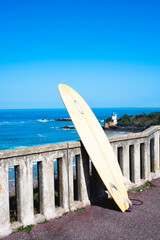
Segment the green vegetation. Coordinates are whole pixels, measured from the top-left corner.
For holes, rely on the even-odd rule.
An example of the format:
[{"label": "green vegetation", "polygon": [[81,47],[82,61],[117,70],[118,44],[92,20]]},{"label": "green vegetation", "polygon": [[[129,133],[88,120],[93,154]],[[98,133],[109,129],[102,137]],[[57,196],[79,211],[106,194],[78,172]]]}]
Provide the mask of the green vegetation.
[{"label": "green vegetation", "polygon": [[152,113],[147,114],[143,113],[138,115],[132,115],[130,116],[126,114],[122,116],[122,117],[118,119],[118,126],[125,126],[142,127],[149,127],[155,125],[160,125],[160,112],[154,112]]},{"label": "green vegetation", "polygon": [[23,231],[29,234],[30,234],[30,232],[32,228],[34,225],[29,225],[25,227],[23,226],[22,226],[18,228],[14,231],[13,230],[12,234],[15,233]]},{"label": "green vegetation", "polygon": [[110,118],[112,117],[104,119],[105,123],[109,123],[114,121]]},{"label": "green vegetation", "polygon": [[9,194],[10,209],[10,221],[12,222],[17,221],[17,214],[16,207],[17,209],[16,198],[15,193],[11,194]]},{"label": "green vegetation", "polygon": [[149,181],[148,181],[143,185],[129,190],[128,192],[138,192],[143,191],[150,187],[154,187],[154,185]]},{"label": "green vegetation", "polygon": [[48,222],[48,220],[46,218],[45,220],[37,224],[44,224]]},{"label": "green vegetation", "polygon": [[33,187],[33,193],[34,207],[34,214],[38,214],[39,212],[40,207],[39,202],[39,192],[38,185],[37,185]]},{"label": "green vegetation", "polygon": [[81,207],[83,208],[80,208],[76,209],[76,212],[81,212],[85,211],[85,208]]},{"label": "green vegetation", "polygon": [[71,209],[70,211],[64,212],[63,215],[64,216],[72,212]]},{"label": "green vegetation", "polygon": [[[78,208],[74,211],[80,213],[86,210],[85,209],[83,206],[82,208]],[[69,211],[62,214],[64,215],[68,215],[67,214],[72,212],[72,210]]]}]

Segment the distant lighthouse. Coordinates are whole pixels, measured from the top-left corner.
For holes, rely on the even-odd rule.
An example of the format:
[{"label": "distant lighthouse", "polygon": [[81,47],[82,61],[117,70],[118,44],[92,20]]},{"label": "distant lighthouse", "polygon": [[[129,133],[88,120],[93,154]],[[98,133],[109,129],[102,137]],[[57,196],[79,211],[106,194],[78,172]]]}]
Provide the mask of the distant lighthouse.
[{"label": "distant lighthouse", "polygon": [[113,121],[113,126],[116,126],[117,124],[117,114],[116,113],[112,113],[111,118]]},{"label": "distant lighthouse", "polygon": [[117,125],[117,114],[116,113],[112,113],[112,114],[108,119],[107,117],[104,121],[104,128],[109,128]]}]

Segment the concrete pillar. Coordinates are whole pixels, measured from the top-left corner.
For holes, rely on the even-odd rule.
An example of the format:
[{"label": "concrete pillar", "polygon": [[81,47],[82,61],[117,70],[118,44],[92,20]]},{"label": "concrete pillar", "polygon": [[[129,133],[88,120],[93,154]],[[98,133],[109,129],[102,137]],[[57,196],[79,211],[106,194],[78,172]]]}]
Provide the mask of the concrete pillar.
[{"label": "concrete pillar", "polygon": [[159,132],[157,131],[154,135],[154,164],[153,162],[154,166],[154,172],[157,172],[159,167]]},{"label": "concrete pillar", "polygon": [[55,202],[54,183],[54,159],[51,159],[50,156],[47,160],[47,156],[45,157],[43,157],[42,162],[39,162],[38,164],[39,178],[39,184],[40,202],[40,213],[44,215],[47,219],[53,218],[55,215]]},{"label": "concrete pillar", "polygon": [[16,184],[17,204],[17,215],[18,221],[22,223],[24,225],[33,224],[34,222],[34,216],[33,197],[33,180],[32,167],[32,163],[29,156],[27,156],[20,160],[20,165],[15,168],[16,178]]},{"label": "concrete pillar", "polygon": [[68,192],[68,169],[67,167],[68,163],[68,159],[67,159],[68,157],[67,150],[65,151],[63,151],[63,157],[59,159],[59,179],[61,180],[60,187],[60,206],[66,211],[70,210],[69,209]]},{"label": "concrete pillar", "polygon": [[16,184],[17,204],[17,215],[18,221],[22,223],[23,225],[34,224],[34,216],[33,197],[33,182],[32,167],[32,163],[30,160],[30,156],[26,156],[28,157],[23,157],[20,162],[20,165],[15,168],[16,176]]},{"label": "concrete pillar", "polygon": [[74,193],[73,178],[73,156],[74,156],[72,152],[72,150],[68,150],[68,193],[69,203],[69,207],[72,209],[74,206]]},{"label": "concrete pillar", "polygon": [[112,148],[117,159],[117,147],[116,143],[111,143]]},{"label": "concrete pillar", "polygon": [[[4,236],[10,233],[10,222],[9,205],[9,195],[8,178],[8,167],[1,163],[0,168],[0,236]],[[2,160],[1,161],[2,163]]]},{"label": "concrete pillar", "polygon": [[140,143],[138,142],[137,141],[134,145],[134,154],[132,167],[133,175],[133,182],[135,182],[135,183],[139,181],[140,181]]},{"label": "concrete pillar", "polygon": [[129,180],[130,177],[129,168],[129,144],[128,146],[127,141],[124,145],[123,143],[123,156],[122,167],[122,171],[125,178],[126,176]]},{"label": "concrete pillar", "polygon": [[148,179],[150,175],[150,139],[147,137],[144,142],[144,166],[143,164],[144,170],[143,168],[144,175],[144,179]]},{"label": "concrete pillar", "polygon": [[83,151],[83,153],[77,156],[78,172],[78,192],[79,200],[85,204],[83,205],[87,205],[90,204],[89,198],[90,194],[90,184],[89,167],[89,159],[88,155],[86,155]]}]

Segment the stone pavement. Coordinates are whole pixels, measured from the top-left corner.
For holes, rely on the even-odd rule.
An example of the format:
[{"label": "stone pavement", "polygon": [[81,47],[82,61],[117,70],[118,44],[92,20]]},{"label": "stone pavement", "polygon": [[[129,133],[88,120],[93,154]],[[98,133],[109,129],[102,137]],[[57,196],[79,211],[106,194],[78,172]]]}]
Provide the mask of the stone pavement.
[{"label": "stone pavement", "polygon": [[1,239],[4,240],[32,240],[47,240],[51,239],[60,240],[64,239],[66,240],[70,240],[74,239],[79,240],[92,240],[94,239],[99,240],[104,239],[113,240],[135,240],[133,239],[140,240],[152,240],[160,240],[160,178],[158,179],[151,181],[155,186],[141,192],[135,193],[130,193],[129,196],[133,203],[132,212],[127,212],[123,213],[119,211],[112,200],[104,200],[93,206],[87,207],[84,211],[80,212],[73,212],[63,216],[58,219],[54,219],[44,224],[39,224],[33,227],[30,234],[23,232],[16,233]]}]

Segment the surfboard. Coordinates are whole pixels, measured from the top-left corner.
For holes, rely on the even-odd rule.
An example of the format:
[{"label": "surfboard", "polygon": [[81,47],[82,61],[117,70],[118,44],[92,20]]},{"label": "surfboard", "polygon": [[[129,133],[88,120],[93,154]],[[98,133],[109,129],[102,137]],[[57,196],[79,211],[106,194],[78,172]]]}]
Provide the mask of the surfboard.
[{"label": "surfboard", "polygon": [[122,212],[123,212],[129,208],[130,201],[128,198],[127,190],[123,180],[123,176],[121,170],[114,152],[110,143],[107,137],[98,120],[88,105],[83,99],[75,90],[68,86],[63,84],[59,84],[58,88],[62,99],[75,127],[82,142],[92,162],[108,191]]}]

